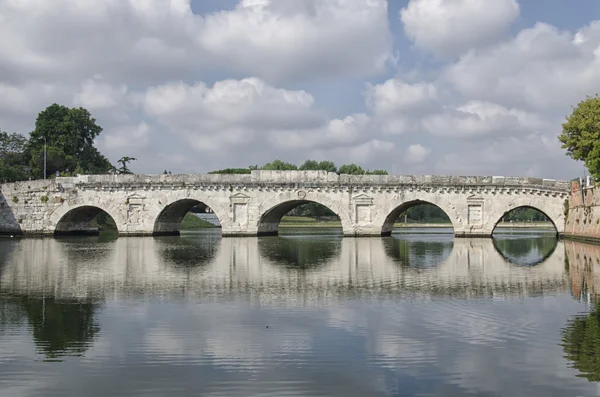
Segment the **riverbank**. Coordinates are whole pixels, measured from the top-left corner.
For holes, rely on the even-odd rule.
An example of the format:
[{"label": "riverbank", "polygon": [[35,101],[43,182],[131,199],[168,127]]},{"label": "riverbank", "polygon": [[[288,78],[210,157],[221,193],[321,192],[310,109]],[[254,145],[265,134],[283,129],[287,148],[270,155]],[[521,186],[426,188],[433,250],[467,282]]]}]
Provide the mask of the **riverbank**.
[{"label": "riverbank", "polygon": [[[311,228],[326,228],[341,227],[341,223],[338,221],[318,221],[314,218],[304,217],[283,217],[279,226],[281,228],[289,227],[298,228],[304,227]],[[542,229],[546,228],[553,229],[554,225],[550,222],[515,222],[511,223],[503,222],[497,225],[498,228],[506,228],[511,229],[515,228],[524,229]],[[394,224],[394,228],[452,228],[452,223],[435,223],[399,222]]]},{"label": "riverbank", "polygon": [[218,228],[218,226],[213,225],[213,224],[202,219],[196,216],[191,213],[187,213],[184,217],[181,224],[181,230],[196,230],[201,229]]},{"label": "riverbank", "polygon": [[[330,220],[319,220],[310,217],[288,216],[284,216],[281,221],[280,228],[336,228],[341,227],[341,222]],[[194,230],[201,229],[218,228],[218,227],[192,214],[189,213],[182,219],[181,230]],[[549,222],[519,223],[502,223],[498,224],[497,228],[518,228],[529,229],[554,228],[553,224]],[[394,223],[394,228],[451,228],[453,224],[447,223],[402,223]]]}]

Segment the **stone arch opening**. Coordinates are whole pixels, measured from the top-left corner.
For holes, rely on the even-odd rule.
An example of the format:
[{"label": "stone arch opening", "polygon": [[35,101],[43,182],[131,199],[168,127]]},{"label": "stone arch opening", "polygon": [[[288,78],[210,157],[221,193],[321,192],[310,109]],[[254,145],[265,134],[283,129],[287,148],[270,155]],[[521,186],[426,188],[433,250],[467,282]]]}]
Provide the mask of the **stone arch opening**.
[{"label": "stone arch opening", "polygon": [[508,231],[510,232],[521,231],[525,232],[535,230],[539,231],[543,230],[554,234],[558,237],[559,230],[554,220],[547,213],[536,207],[527,205],[522,205],[511,209],[503,213],[493,226],[492,235]]},{"label": "stone arch opening", "polygon": [[258,226],[258,230],[257,234],[260,236],[274,236],[279,234],[280,227],[327,228],[343,230],[341,218],[338,214],[328,206],[318,202],[310,200],[290,200],[276,205],[265,212],[261,217]]},{"label": "stone arch opening", "polygon": [[390,236],[396,226],[401,227],[413,226],[416,227],[432,227],[441,232],[454,233],[454,226],[447,212],[439,206],[431,202],[418,199],[403,203],[392,210],[385,219],[382,228],[381,236]]},{"label": "stone arch opening", "polygon": [[54,236],[77,235],[97,235],[102,231],[109,231],[118,232],[115,220],[109,213],[98,207],[90,205],[85,205],[68,210],[59,220],[54,231]]},{"label": "stone arch opening", "polygon": [[168,205],[159,213],[154,224],[153,233],[154,236],[180,235],[181,230],[191,230],[221,228],[221,221],[208,205],[200,201],[193,199],[181,199]]}]

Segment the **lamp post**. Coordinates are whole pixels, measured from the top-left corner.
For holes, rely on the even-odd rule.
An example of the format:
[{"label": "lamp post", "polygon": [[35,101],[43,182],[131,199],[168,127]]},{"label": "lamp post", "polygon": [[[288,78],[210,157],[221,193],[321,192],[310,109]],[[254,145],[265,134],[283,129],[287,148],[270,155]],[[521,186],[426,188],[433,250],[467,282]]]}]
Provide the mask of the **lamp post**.
[{"label": "lamp post", "polygon": [[47,156],[47,143],[45,135],[44,138],[44,181],[46,178],[46,174],[47,174],[46,170]]}]

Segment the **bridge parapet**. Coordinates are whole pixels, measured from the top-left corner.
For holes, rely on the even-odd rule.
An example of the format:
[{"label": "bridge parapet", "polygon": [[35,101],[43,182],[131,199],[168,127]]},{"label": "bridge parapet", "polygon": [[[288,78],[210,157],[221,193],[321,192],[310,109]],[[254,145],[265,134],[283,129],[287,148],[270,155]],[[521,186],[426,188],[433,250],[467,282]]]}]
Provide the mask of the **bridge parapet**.
[{"label": "bridge parapet", "polygon": [[429,187],[445,187],[466,188],[477,187],[484,188],[489,187],[515,189],[527,188],[548,191],[569,192],[571,182],[548,179],[525,177],[483,176],[447,176],[425,175],[343,175],[322,171],[276,171],[254,170],[249,174],[191,174],[167,175],[163,174],[155,175],[134,174],[126,175],[83,175],[75,177],[60,177],[55,180],[64,187],[77,186],[81,188],[92,188],[130,185],[135,186],[153,186],[157,187],[217,185],[248,186],[292,186],[303,185],[337,187],[403,187],[408,186]]}]

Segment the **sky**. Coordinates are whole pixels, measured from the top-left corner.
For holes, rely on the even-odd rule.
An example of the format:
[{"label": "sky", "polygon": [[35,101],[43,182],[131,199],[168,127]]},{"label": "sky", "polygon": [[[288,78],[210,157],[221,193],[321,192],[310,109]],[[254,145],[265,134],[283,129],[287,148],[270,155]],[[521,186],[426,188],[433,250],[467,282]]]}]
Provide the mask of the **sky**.
[{"label": "sky", "polygon": [[86,107],[104,129],[95,144],[113,162],[125,155],[138,158],[131,168],[136,173],[200,173],[222,168],[261,165],[276,158],[300,164],[306,159],[331,160],[339,165],[354,162],[371,169],[384,168],[394,174],[478,175],[530,176],[567,180],[584,174],[583,164],[569,159],[557,138],[565,117],[577,103],[600,90],[600,1],[591,0],[547,0],[167,0],[0,0],[0,129],[27,134],[33,129],[37,114],[51,103]]}]

